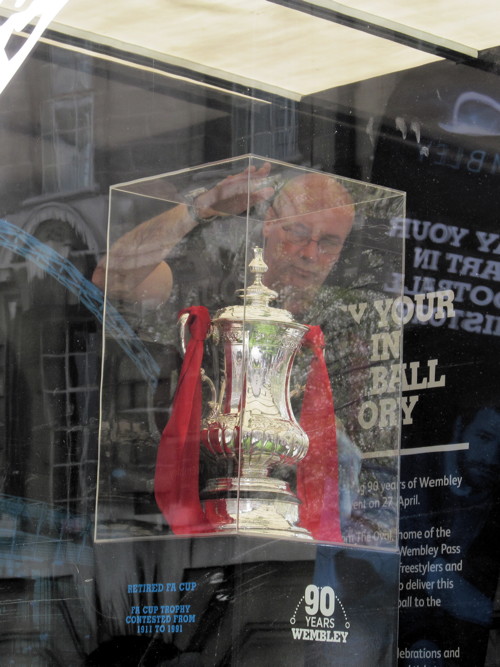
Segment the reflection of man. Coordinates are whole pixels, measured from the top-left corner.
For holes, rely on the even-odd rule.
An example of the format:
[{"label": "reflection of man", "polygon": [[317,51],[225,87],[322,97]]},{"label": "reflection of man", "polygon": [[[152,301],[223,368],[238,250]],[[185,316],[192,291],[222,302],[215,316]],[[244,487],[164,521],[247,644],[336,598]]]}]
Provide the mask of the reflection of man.
[{"label": "reflection of man", "polygon": [[264,217],[265,260],[269,267],[265,280],[266,284],[280,293],[284,307],[295,313],[304,312],[313,300],[316,293],[338,260],[343,246],[353,224],[354,208],[349,194],[339,183],[326,174],[308,173],[289,180],[277,194],[266,181],[271,165],[265,165],[259,169],[250,169],[240,174],[228,177],[213,188],[198,195],[190,206],[182,204],[142,224],[118,240],[112,247],[108,258],[101,261],[94,274],[93,280],[99,287],[104,288],[106,260],[108,264],[108,294],[138,300],[154,306],[168,299],[175,281],[171,267],[164,261],[171,251],[198,226],[216,216],[239,215],[252,206],[272,199]]},{"label": "reflection of man", "polygon": [[265,259],[269,267],[265,280],[270,287],[278,292],[285,301],[285,306],[292,312],[302,312],[312,301],[318,289],[323,283],[338,260],[345,241],[351,230],[354,214],[351,198],[342,186],[327,176],[316,174],[308,174],[292,180],[281,190],[268,210],[263,230],[265,241]]}]

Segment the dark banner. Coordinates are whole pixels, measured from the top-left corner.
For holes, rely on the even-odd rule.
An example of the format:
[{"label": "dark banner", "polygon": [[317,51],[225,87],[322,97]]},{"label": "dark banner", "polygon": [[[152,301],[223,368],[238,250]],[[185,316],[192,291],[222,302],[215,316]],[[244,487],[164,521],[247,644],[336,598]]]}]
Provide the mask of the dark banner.
[{"label": "dark banner", "polygon": [[407,369],[415,368],[417,383],[406,387],[406,396],[418,396],[411,423],[403,422],[400,517],[401,563],[399,651],[400,664],[406,667],[492,665],[497,664],[499,546],[496,537],[499,523],[500,415],[498,358],[500,345],[500,242],[497,196],[500,179],[500,102],[495,77],[460,66],[445,63],[404,74],[390,100],[393,127],[386,126],[378,143],[374,179],[408,191],[406,219],[394,220],[391,234],[406,238],[406,277],[393,275],[391,289],[397,290],[403,285],[409,299],[416,300],[444,290],[453,294],[454,316],[440,320],[430,308],[424,316],[408,318],[404,338],[404,359]]}]

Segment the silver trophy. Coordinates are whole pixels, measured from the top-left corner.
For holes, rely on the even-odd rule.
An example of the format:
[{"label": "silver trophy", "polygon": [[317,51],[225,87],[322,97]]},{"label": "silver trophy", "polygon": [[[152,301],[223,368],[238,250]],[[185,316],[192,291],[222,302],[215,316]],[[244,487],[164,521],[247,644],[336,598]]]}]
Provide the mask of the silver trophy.
[{"label": "silver trophy", "polygon": [[[310,533],[299,525],[299,501],[286,482],[269,474],[277,464],[295,464],[307,455],[308,437],[296,421],[291,408],[289,396],[290,373],[295,355],[308,328],[296,322],[288,311],[270,306],[269,302],[278,295],[264,285],[261,278],[268,268],[262,257],[262,249],[254,248],[255,256],[248,266],[255,277],[253,285],[236,292],[244,301],[244,305],[234,305],[218,311],[213,319],[210,335],[214,344],[221,379],[218,396],[212,381],[202,372],[202,378],[210,384],[213,395],[209,405],[209,413],[202,421],[201,443],[215,459],[226,462],[227,476],[210,479],[201,492],[201,499],[209,516],[218,518],[214,528],[221,531],[242,531],[311,539]],[[185,319],[181,321],[182,337],[186,335]]]}]

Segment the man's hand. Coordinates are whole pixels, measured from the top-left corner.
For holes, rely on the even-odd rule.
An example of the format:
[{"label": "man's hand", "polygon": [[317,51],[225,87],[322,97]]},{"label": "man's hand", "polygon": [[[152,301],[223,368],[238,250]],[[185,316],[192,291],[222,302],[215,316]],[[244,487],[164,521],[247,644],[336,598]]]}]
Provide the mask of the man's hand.
[{"label": "man's hand", "polygon": [[261,168],[250,167],[241,173],[229,176],[209,190],[200,194],[193,203],[197,217],[192,216],[192,206],[179,205],[144,222],[117,240],[113,245],[108,256],[101,259],[93,275],[93,282],[104,290],[107,266],[107,284],[108,294],[125,299],[156,305],[165,301],[169,298],[173,282],[172,272],[164,260],[172,249],[197,225],[197,218],[208,218],[214,215],[239,215],[261,201],[265,201],[273,196],[274,190],[267,180],[272,166],[266,162]]},{"label": "man's hand", "polygon": [[214,215],[238,215],[252,207],[257,203],[271,198],[274,193],[274,188],[269,186],[266,180],[271,168],[270,163],[266,163],[258,169],[254,166],[248,167],[243,173],[228,176],[214,187],[199,195],[195,201],[196,210],[200,218],[208,218]]}]

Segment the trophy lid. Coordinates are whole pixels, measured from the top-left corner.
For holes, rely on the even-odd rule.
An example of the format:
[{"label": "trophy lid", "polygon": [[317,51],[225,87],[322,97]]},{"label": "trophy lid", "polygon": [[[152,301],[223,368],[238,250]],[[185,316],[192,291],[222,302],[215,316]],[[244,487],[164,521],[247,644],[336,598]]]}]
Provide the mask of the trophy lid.
[{"label": "trophy lid", "polygon": [[288,310],[270,306],[269,302],[277,298],[279,294],[263,284],[262,279],[268,268],[263,258],[263,248],[254,247],[254,257],[249,264],[249,271],[255,275],[254,282],[247,287],[236,291],[237,295],[244,300],[244,305],[229,306],[217,312],[213,321],[221,319],[230,320],[246,321],[267,320],[279,323],[287,323],[305,329],[306,327],[294,321],[292,314]]}]

